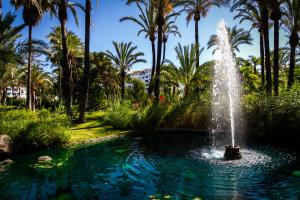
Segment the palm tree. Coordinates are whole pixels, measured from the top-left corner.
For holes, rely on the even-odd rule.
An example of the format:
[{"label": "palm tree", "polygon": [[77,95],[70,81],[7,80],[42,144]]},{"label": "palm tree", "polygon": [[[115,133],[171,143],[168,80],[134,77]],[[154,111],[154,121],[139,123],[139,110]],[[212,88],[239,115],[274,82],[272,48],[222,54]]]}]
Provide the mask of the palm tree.
[{"label": "palm tree", "polygon": [[[154,72],[155,74],[156,60],[156,49],[155,44],[157,28],[156,21],[156,16],[157,14],[151,1],[149,2],[143,1],[141,2],[144,7],[144,10],[141,5],[141,4],[137,2],[137,4],[136,4],[138,8],[140,13],[138,18],[132,16],[126,17],[121,18],[120,22],[125,21],[131,21],[136,24],[140,27],[140,29],[138,33],[138,37],[141,33],[145,33],[145,37],[149,39],[151,43],[152,53],[152,65],[151,78],[150,82],[153,82]],[[153,88],[149,86],[148,91],[148,95],[151,95],[152,93]]]},{"label": "palm tree", "polygon": [[[246,31],[242,28],[237,28],[237,26],[232,27],[234,28],[227,27],[227,29],[229,37],[229,42],[230,42],[233,54],[234,55],[236,55],[235,52],[239,52],[239,46],[244,44],[251,45],[253,40],[249,31]],[[217,35],[213,34],[210,38],[209,42],[208,43],[208,49],[217,45]],[[215,49],[214,48],[213,53],[217,50]]]},{"label": "palm tree", "polygon": [[253,28],[257,29],[260,35],[260,57],[261,63],[260,61],[261,69],[261,75],[262,85],[265,85],[265,56],[264,41],[264,37],[262,23],[262,18],[261,9],[259,5],[258,5],[256,1],[252,2],[246,2],[240,7],[236,9],[237,13],[237,15],[233,18],[235,19],[240,18],[240,23],[245,22],[243,21],[248,21],[251,23],[251,27],[250,32]]},{"label": "palm tree", "polygon": [[31,44],[32,40],[32,28],[38,24],[41,20],[43,15],[43,8],[45,8],[46,1],[40,2],[42,1],[34,0],[11,0],[11,4],[13,4],[14,5],[16,9],[18,9],[23,6],[23,18],[24,22],[28,27],[28,42],[29,46],[28,51],[28,60],[27,81],[27,107],[28,109],[32,109],[32,101],[31,96],[32,98],[31,83],[32,85],[31,76],[32,52],[32,48]]},{"label": "palm tree", "polygon": [[[158,37],[157,44],[156,73],[155,79],[154,90],[154,94],[157,102],[158,102],[160,95],[160,76],[162,56],[163,35],[163,27],[165,24],[165,17],[170,14],[173,10],[173,8],[179,5],[179,0],[152,0],[153,6],[157,13],[156,19],[155,19],[157,27],[157,39]],[[141,2],[146,0],[127,0],[127,3],[137,2]]]},{"label": "palm tree", "polygon": [[14,60],[16,56],[16,47],[15,49],[16,44],[15,43],[18,38],[20,38],[20,32],[25,26],[26,25],[14,26],[13,27],[14,20],[15,22],[16,16],[10,12],[5,15],[0,15],[0,62],[5,63],[9,62],[10,60]]},{"label": "palm tree", "polygon": [[270,54],[269,35],[269,1],[271,0],[234,0],[233,3],[232,10],[233,10],[244,5],[248,3],[253,3],[251,4],[257,3],[258,7],[261,12],[261,21],[264,43],[265,58],[266,78],[266,90],[270,95],[272,92],[272,82],[271,65]]},{"label": "palm tree", "polygon": [[288,87],[291,88],[294,82],[294,74],[296,59],[296,50],[297,46],[299,43],[300,20],[300,2],[297,0],[286,0],[286,1],[283,8],[283,17],[282,21],[284,30],[289,34],[290,54],[290,65],[288,79]]},{"label": "palm tree", "polygon": [[71,65],[70,65],[68,57],[67,34],[67,30],[66,25],[68,17],[68,10],[69,8],[74,18],[77,25],[79,24],[77,16],[76,8],[81,8],[83,11],[84,9],[81,4],[72,2],[68,0],[52,0],[51,3],[51,10],[56,16],[56,13],[60,22],[61,29],[62,53],[62,61],[61,63],[63,71],[63,95],[64,97],[67,114],[67,115],[71,117],[72,115],[73,93],[73,82]]},{"label": "palm tree", "polygon": [[2,0],[0,0],[0,15],[2,15]]},{"label": "palm tree", "polygon": [[281,9],[281,4],[286,0],[271,0],[270,4],[271,12],[271,19],[273,20],[274,24],[274,57],[273,64],[274,62],[273,69],[274,88],[274,94],[277,95],[278,95],[278,89],[279,81],[278,83],[279,71],[279,36],[280,24],[280,20],[282,16]]},{"label": "palm tree", "polygon": [[181,0],[181,3],[184,7],[184,9],[187,13],[187,17],[186,19],[188,24],[193,18],[195,22],[195,42],[197,57],[197,67],[199,67],[199,47],[200,49],[199,42],[199,22],[202,16],[204,18],[212,7],[216,6],[219,7],[222,5],[226,5],[231,1],[227,0]]},{"label": "palm tree", "polygon": [[[175,13],[177,12],[173,13],[172,13],[167,16],[166,15],[165,23],[163,27],[163,62],[166,58],[166,44],[168,40],[170,35],[172,34],[176,37],[177,36],[181,37],[181,35],[179,31],[178,32],[178,27],[175,23],[176,17],[179,16],[179,13]],[[174,20],[171,18],[175,18]]]},{"label": "palm tree", "polygon": [[260,64],[261,60],[258,58],[254,56],[249,56],[248,62],[253,66],[253,71],[256,75],[257,73],[257,68],[256,67]]},{"label": "palm tree", "polygon": [[[59,90],[60,98],[62,95],[62,82],[61,80],[63,76],[61,73],[61,64],[63,57],[62,41],[61,36],[61,28],[59,27],[54,27],[56,28],[52,28],[52,30],[48,37],[50,44],[50,48],[47,55],[54,66],[58,68],[58,74]],[[75,33],[71,31],[67,31],[66,38],[67,45],[68,51],[68,62],[70,66],[70,75],[72,76],[77,60],[83,58],[83,45],[80,39]]]},{"label": "palm tree", "polygon": [[144,56],[144,53],[140,52],[134,52],[137,50],[137,46],[132,46],[132,43],[121,43],[113,42],[114,47],[116,52],[116,54],[114,54],[110,51],[106,51],[106,54],[112,61],[113,66],[119,69],[120,75],[121,85],[121,96],[123,100],[125,96],[125,80],[127,71],[135,64],[143,62],[144,64],[147,61],[139,57]]},{"label": "palm tree", "polygon": [[41,94],[42,96],[44,91],[53,85],[52,79],[48,72],[43,71],[41,68],[36,65],[33,65],[32,72],[32,94],[33,106],[33,110],[35,109],[36,101],[37,96],[40,89]]},{"label": "palm tree", "polygon": [[83,123],[85,119],[85,113],[87,105],[89,92],[88,94],[89,89],[90,69],[90,36],[91,16],[91,0],[86,0],[85,11],[85,44],[84,63],[84,71],[83,78],[82,97],[80,102],[79,113],[79,121]]},{"label": "palm tree", "polygon": [[162,74],[163,80],[164,80],[171,83],[177,87],[182,86],[184,91],[184,97],[189,99],[191,92],[192,89],[195,88],[195,84],[200,75],[200,73],[199,75],[200,69],[196,67],[197,58],[196,55],[196,46],[192,45],[191,46],[187,46],[181,47],[183,46],[179,43],[175,50],[179,63],[179,67],[178,67],[170,61],[167,61],[168,65],[163,66]]}]

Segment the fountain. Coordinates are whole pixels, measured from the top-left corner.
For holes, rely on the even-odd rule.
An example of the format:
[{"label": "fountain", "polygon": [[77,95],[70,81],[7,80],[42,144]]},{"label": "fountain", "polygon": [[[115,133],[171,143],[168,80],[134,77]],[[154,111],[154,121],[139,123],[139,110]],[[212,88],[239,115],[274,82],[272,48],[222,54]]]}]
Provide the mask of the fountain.
[{"label": "fountain", "polygon": [[229,37],[225,22],[222,20],[218,25],[217,32],[217,37],[216,41],[217,45],[217,48],[214,55],[215,62],[214,69],[213,92],[213,106],[212,110],[213,134],[229,129],[231,133],[231,145],[226,146],[226,150],[224,155],[225,159],[232,160],[241,158],[240,147],[235,144],[235,132],[237,115],[239,108],[240,99],[239,84],[240,86],[238,72],[232,50],[229,40]]}]

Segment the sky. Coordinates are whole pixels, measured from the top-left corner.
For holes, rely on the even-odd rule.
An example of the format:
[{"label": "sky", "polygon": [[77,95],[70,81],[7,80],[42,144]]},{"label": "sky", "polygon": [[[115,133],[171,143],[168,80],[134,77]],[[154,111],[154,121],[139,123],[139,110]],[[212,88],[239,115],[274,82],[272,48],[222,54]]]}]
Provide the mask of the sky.
[{"label": "sky", "polygon": [[[114,52],[112,41],[122,42],[131,42],[138,47],[138,50],[144,52],[147,63],[136,64],[131,70],[138,70],[151,67],[151,45],[148,39],[145,38],[144,35],[136,36],[139,28],[136,24],[128,21],[122,22],[118,21],[125,16],[137,16],[138,12],[135,5],[126,5],[126,0],[100,0],[100,4],[96,4],[96,0],[92,0],[93,2],[92,18],[91,41],[91,51],[103,51],[110,50]],[[212,49],[207,49],[207,43],[211,35],[216,33],[216,28],[221,19],[224,19],[225,23],[231,27],[235,25],[246,30],[250,30],[251,24],[246,22],[239,25],[239,20],[233,20],[235,13],[230,12],[230,9],[222,7],[220,8],[215,7],[211,9],[206,17],[201,19],[199,25],[199,32],[200,48],[204,47],[205,51],[200,56],[200,64],[213,59]],[[186,13],[183,12],[176,20],[177,25],[182,36],[181,38],[171,35],[167,44],[166,58],[172,61],[176,64],[177,63],[176,55],[174,49],[179,42],[183,45],[191,45],[194,41],[195,33],[193,20],[188,26],[186,20]],[[45,14],[42,20],[33,30],[33,39],[41,39],[47,42],[47,36],[50,32],[51,28],[59,25],[59,21],[54,17],[50,17],[50,14]],[[251,34],[254,40],[252,45],[242,45],[240,48],[240,52],[236,55],[247,59],[249,55],[259,56],[259,35],[257,30],[253,30]],[[75,32],[84,42],[84,12],[78,9],[79,26],[76,25],[71,14],[69,14],[69,20],[67,24],[67,29]],[[9,11],[16,12],[17,16],[15,23],[15,25],[23,24],[22,14],[22,10],[16,10],[9,4],[10,0],[3,0],[3,12],[5,13]],[[281,31],[280,35],[281,39],[281,46],[286,46],[287,39]],[[27,28],[22,31],[24,41],[27,37],[28,29]],[[270,34],[270,42],[273,41],[273,32],[271,29]],[[77,2],[84,4],[86,0],[77,0]],[[270,46],[273,46],[271,42]]]}]

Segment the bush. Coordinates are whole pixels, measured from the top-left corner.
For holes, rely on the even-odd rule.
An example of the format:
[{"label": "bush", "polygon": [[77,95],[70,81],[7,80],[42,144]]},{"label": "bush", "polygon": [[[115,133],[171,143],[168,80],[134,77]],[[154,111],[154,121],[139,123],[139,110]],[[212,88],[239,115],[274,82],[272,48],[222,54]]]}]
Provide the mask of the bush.
[{"label": "bush", "polygon": [[1,113],[0,118],[0,129],[2,133],[9,135],[12,139],[15,153],[16,152],[32,150],[37,148],[54,147],[60,146],[68,141],[68,137],[65,133],[65,130],[68,124],[68,119],[63,115],[56,113],[51,113],[47,110],[43,109],[43,110],[37,112],[33,112],[24,110],[14,110]]},{"label": "bush", "polygon": [[137,111],[133,110],[133,109],[130,102],[128,101],[126,101],[121,103],[119,102],[112,106],[111,108],[107,109],[107,113],[105,117],[104,118],[104,122],[108,124],[113,126],[115,128],[123,130],[133,129],[134,128],[134,124],[133,122],[135,117],[137,117]]},{"label": "bush", "polygon": [[266,94],[255,94],[245,96],[244,101],[244,108],[246,115],[248,123],[248,129],[252,136],[257,137],[261,139],[274,140],[279,140],[291,138],[296,137],[300,132],[300,87],[295,87],[289,91],[283,92],[278,96],[270,96]]}]

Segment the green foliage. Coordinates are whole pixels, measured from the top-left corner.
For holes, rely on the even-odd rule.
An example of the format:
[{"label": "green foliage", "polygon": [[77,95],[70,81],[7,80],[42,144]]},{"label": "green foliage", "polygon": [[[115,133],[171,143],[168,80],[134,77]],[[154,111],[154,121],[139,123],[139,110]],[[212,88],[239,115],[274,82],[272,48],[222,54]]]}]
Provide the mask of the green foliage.
[{"label": "green foliage", "polygon": [[129,101],[125,101],[123,102],[119,102],[117,103],[107,110],[107,113],[105,117],[104,118],[104,122],[113,126],[118,129],[125,130],[132,129],[134,128],[134,124],[133,121],[137,114],[137,111],[133,110],[131,103]]},{"label": "green foliage", "polygon": [[37,148],[43,148],[52,146],[59,146],[67,142],[68,138],[69,137],[65,134],[65,130],[68,125],[68,120],[64,115],[57,113],[51,113],[46,109],[37,112],[33,112],[25,110],[14,110],[2,112],[0,116],[0,126],[1,132],[8,135],[12,138],[14,147],[14,151],[18,152],[21,151],[25,151]]},{"label": "green foliage", "polygon": [[145,83],[140,80],[136,78],[132,78],[133,79],[129,80],[129,83],[133,84],[133,88],[129,88],[128,91],[129,97],[133,97],[134,100],[140,102],[145,101],[147,99],[146,88]]},{"label": "green foliage", "polygon": [[246,115],[248,123],[248,129],[250,133],[254,136],[264,139],[274,139],[272,140],[281,139],[288,139],[289,136],[296,137],[295,133],[300,131],[300,89],[299,85],[295,85],[290,91],[283,92],[278,96],[270,96],[266,94],[249,94],[244,97],[244,110],[246,111]]}]

